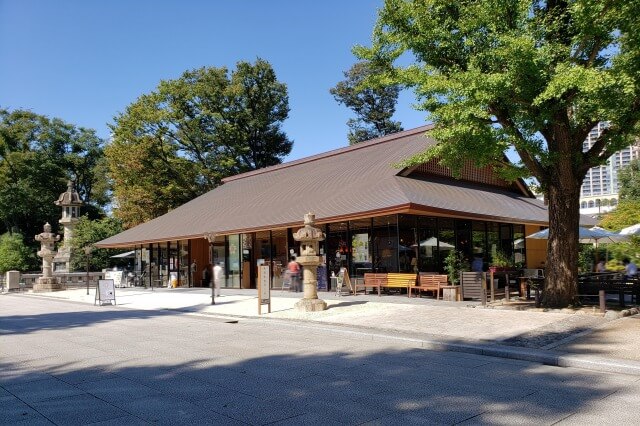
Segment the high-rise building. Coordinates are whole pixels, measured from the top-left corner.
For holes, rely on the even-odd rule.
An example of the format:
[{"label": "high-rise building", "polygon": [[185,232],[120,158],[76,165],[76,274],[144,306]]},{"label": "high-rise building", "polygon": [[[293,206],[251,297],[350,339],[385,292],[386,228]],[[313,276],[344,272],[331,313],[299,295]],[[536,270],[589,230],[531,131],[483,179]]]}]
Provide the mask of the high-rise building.
[{"label": "high-rise building", "polygon": [[[610,211],[618,205],[619,189],[618,173],[621,168],[627,165],[633,160],[639,158],[640,154],[640,147],[637,143],[617,152],[611,156],[605,165],[591,168],[586,175],[581,188],[580,207],[580,213],[589,215],[600,214]],[[583,143],[583,151],[590,149],[607,125],[606,123],[600,123],[593,128],[586,139]]]}]

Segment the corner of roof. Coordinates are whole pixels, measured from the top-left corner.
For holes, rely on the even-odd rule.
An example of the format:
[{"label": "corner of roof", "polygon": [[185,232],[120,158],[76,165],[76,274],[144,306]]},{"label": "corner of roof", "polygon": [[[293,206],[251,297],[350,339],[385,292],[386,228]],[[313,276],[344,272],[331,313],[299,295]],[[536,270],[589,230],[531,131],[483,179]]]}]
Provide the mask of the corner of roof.
[{"label": "corner of roof", "polygon": [[222,184],[248,177],[258,175],[307,163],[353,151],[364,149],[373,146],[393,141],[418,134],[427,132],[433,129],[434,125],[431,124],[395,133],[366,141],[353,145],[310,156],[284,163],[255,170],[232,176],[222,179]]}]

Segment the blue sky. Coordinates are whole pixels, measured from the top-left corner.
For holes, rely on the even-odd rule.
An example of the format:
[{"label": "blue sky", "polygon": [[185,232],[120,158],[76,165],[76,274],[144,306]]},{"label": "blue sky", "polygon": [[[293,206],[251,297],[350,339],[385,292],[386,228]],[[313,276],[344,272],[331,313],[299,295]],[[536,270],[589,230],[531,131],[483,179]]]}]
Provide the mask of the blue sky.
[{"label": "blue sky", "polygon": [[[79,0],[0,0],[0,107],[11,109],[23,108],[96,130],[101,138],[109,137],[107,124],[140,95],[152,91],[162,79],[178,78],[184,70],[207,66],[234,68],[238,60],[254,61],[259,56],[272,64],[280,81],[288,85],[291,113],[283,128],[295,143],[287,161],[348,145],[346,120],[352,116],[351,111],[337,103],[328,90],[343,78],[343,74],[356,60],[350,50],[356,44],[369,44],[380,0],[267,1],[231,0],[202,1],[124,0],[95,1]],[[407,91],[401,95],[395,117],[407,129],[425,124],[426,113],[412,109],[413,95]]]}]

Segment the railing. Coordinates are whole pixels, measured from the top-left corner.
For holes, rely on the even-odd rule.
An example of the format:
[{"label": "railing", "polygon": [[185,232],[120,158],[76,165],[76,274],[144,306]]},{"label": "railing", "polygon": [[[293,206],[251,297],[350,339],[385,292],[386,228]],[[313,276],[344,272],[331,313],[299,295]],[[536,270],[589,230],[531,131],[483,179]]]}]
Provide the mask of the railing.
[{"label": "railing", "polygon": [[[87,283],[87,272],[73,272],[71,273],[54,273],[53,276],[59,278],[60,282],[64,288],[77,288],[86,287]],[[33,288],[33,286],[42,275],[41,273],[27,273],[21,275],[20,281],[25,283],[25,288]],[[104,277],[104,272],[89,272],[89,287],[96,287],[98,280]]]}]

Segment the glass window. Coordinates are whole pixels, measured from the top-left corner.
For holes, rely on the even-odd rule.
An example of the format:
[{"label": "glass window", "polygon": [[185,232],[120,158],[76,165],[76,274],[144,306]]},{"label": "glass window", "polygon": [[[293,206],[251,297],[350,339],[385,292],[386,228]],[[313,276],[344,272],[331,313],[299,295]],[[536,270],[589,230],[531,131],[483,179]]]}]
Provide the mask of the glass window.
[{"label": "glass window", "polygon": [[454,220],[445,218],[441,219],[438,219],[438,237],[437,241],[438,261],[438,271],[444,271],[444,260],[450,252],[456,248],[455,245],[456,244],[455,235]]},{"label": "glass window", "polygon": [[524,268],[526,265],[526,245],[525,232],[524,225],[513,225],[514,251],[514,261],[517,268]]},{"label": "glass window", "polygon": [[348,250],[349,252],[348,239],[348,226],[347,222],[340,222],[327,225],[325,248],[326,246],[327,265],[330,271],[334,271],[337,275],[341,266],[347,266],[349,263]]},{"label": "glass window", "polygon": [[271,236],[273,244],[273,257],[272,261],[273,269],[273,273],[272,288],[282,288],[289,256],[288,255],[287,229],[273,230]]},{"label": "glass window", "polygon": [[371,272],[373,267],[371,244],[371,219],[363,219],[361,220],[351,221],[349,225],[351,240],[351,248],[352,246],[351,256],[352,262],[349,270],[352,277],[363,277],[364,272]]},{"label": "glass window", "polygon": [[440,272],[438,260],[437,220],[435,218],[419,217],[419,272]]},{"label": "glass window", "polygon": [[374,270],[380,272],[398,272],[398,246],[397,223],[397,217],[393,215],[373,218],[373,256]]},{"label": "glass window", "polygon": [[486,271],[487,261],[486,252],[487,254],[486,237],[486,226],[485,222],[480,222],[474,221],[472,224],[472,250],[473,252],[472,261],[477,258],[481,258],[483,262],[483,266],[482,267],[483,271]]},{"label": "glass window", "polygon": [[410,215],[399,215],[398,218],[399,240],[399,260],[398,264],[399,268],[399,272],[412,273],[418,272],[418,246],[417,242],[418,238],[417,223],[417,217]]}]

